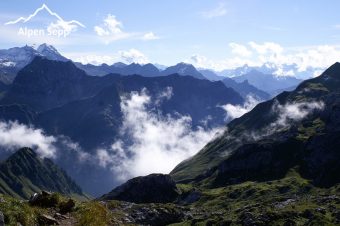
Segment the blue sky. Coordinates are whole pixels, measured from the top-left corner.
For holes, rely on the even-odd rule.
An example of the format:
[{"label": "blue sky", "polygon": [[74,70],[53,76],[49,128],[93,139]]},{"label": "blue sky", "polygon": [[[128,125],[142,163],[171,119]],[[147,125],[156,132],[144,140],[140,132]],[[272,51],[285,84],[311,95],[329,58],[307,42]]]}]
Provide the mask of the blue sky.
[{"label": "blue sky", "polygon": [[[261,64],[268,61],[277,64],[290,63],[298,60],[302,68],[313,65],[317,67],[323,67],[340,58],[340,15],[337,11],[340,7],[340,1],[293,0],[283,1],[255,0],[145,0],[103,0],[99,1],[61,0],[12,0],[0,1],[0,27],[1,31],[0,48],[6,48],[28,44],[39,44],[44,41],[54,45],[59,51],[72,59],[86,62],[112,62],[120,60],[141,62],[139,63],[154,62],[169,65],[182,61],[190,62],[198,66],[219,69],[234,67],[244,64]],[[27,17],[45,3],[51,11],[56,13],[66,21],[76,20],[84,24],[87,28],[77,27],[66,37],[28,37],[17,34],[20,27],[39,28],[45,26],[43,22],[51,23],[55,19],[42,10],[31,22],[8,25],[3,24],[19,17]],[[105,26],[105,18],[109,25]]]}]

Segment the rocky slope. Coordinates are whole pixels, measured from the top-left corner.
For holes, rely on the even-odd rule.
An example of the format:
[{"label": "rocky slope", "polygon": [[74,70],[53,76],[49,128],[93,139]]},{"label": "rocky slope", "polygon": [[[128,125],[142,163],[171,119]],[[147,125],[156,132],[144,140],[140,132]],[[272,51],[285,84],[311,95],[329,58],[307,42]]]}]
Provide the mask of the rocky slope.
[{"label": "rocky slope", "polygon": [[248,180],[261,181],[282,178],[293,166],[298,166],[300,174],[309,179],[319,186],[330,186],[339,182],[339,178],[335,175],[339,174],[339,168],[335,163],[339,160],[340,154],[338,150],[339,107],[340,64],[336,63],[328,69],[320,76],[314,79],[308,80],[299,85],[297,89],[291,92],[285,92],[270,101],[259,104],[250,112],[228,124],[228,128],[222,136],[211,142],[195,156],[177,166],[171,173],[176,180],[205,180],[209,178],[211,185],[216,186],[243,182]]}]

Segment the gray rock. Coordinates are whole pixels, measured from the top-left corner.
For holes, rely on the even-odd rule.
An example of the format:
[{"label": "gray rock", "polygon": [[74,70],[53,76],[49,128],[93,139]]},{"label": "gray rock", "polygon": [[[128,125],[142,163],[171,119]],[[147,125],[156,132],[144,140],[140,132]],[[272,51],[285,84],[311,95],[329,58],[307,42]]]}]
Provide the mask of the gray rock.
[{"label": "gray rock", "polygon": [[43,214],[38,217],[38,221],[40,225],[59,225],[59,223],[54,217],[44,214]]}]

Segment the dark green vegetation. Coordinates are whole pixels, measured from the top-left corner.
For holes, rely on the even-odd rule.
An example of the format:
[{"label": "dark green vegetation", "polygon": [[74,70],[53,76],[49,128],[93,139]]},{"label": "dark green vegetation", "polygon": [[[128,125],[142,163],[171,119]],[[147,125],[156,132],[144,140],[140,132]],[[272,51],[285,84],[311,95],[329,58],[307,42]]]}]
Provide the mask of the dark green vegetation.
[{"label": "dark green vegetation", "polygon": [[6,160],[0,164],[0,193],[13,196],[11,197],[28,199],[33,194],[42,190],[45,190],[57,192],[67,195],[82,198],[80,197],[86,198],[85,197],[80,188],[67,174],[50,160],[46,158],[44,159],[39,158],[35,152],[28,148],[22,148]]}]

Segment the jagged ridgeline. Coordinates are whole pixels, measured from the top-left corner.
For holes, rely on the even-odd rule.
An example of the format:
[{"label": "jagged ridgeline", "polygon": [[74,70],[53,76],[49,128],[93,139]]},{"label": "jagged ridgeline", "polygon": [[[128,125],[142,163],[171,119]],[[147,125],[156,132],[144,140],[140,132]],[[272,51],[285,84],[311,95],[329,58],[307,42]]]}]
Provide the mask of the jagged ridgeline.
[{"label": "jagged ridgeline", "polygon": [[0,164],[0,193],[9,195],[18,198],[28,199],[32,194],[37,193],[43,190],[56,192],[70,196],[81,197],[84,195],[81,189],[66,173],[66,172],[53,163],[54,162],[47,158],[40,158],[31,148],[22,148],[12,155],[6,160]]}]

